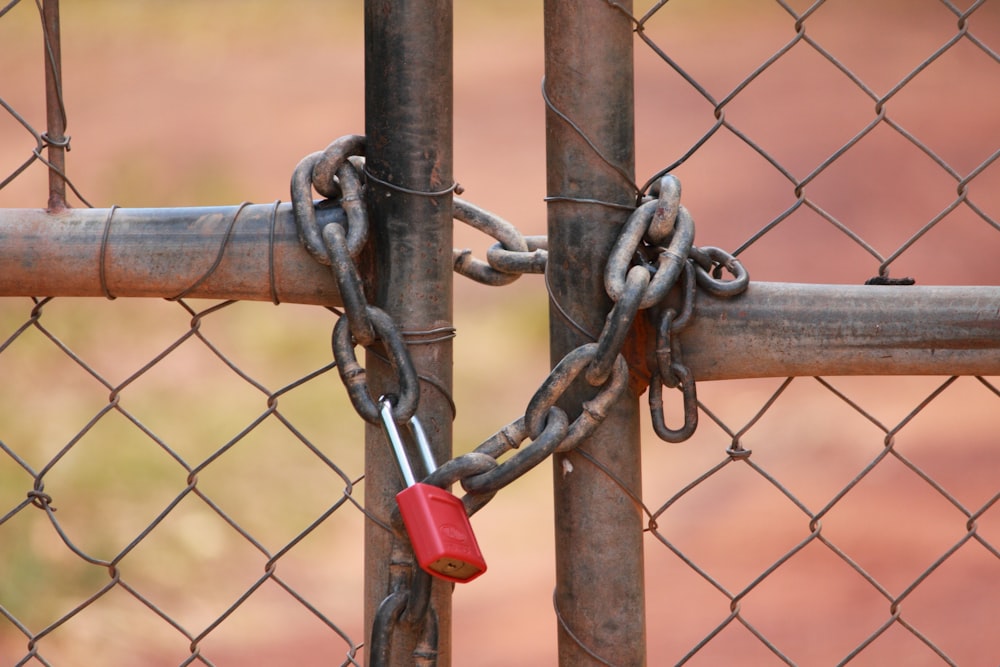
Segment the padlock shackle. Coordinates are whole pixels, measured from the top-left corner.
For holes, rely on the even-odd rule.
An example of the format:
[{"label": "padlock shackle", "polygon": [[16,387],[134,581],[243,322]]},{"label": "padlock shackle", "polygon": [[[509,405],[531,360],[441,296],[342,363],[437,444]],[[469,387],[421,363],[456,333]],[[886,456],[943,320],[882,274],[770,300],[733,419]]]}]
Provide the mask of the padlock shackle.
[{"label": "padlock shackle", "polygon": [[[392,413],[393,404],[391,395],[385,395],[379,398],[379,412],[383,429],[399,464],[406,486],[411,487],[417,483],[400,433]],[[437,467],[425,432],[418,418],[414,415],[410,419],[407,424],[409,430],[415,440],[427,474],[434,472]]]},{"label": "padlock shackle", "polygon": [[426,475],[430,475],[438,468],[426,434],[419,420],[415,414],[409,421],[409,428],[415,439],[426,471]]}]

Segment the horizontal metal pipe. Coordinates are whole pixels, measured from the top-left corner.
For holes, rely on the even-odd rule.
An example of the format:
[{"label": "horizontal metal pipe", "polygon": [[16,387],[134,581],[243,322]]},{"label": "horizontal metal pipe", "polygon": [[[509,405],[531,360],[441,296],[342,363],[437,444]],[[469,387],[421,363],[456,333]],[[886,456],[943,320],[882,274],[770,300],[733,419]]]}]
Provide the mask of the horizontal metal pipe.
[{"label": "horizontal metal pipe", "polygon": [[[187,291],[190,297],[268,301],[275,295],[282,302],[335,306],[342,305],[330,269],[317,263],[301,245],[289,203],[260,205],[158,209],[116,209],[109,220],[110,209],[67,209],[54,214],[38,209],[0,209],[0,296],[106,296],[104,287],[112,296],[173,298]],[[744,294],[734,298],[718,298],[699,292],[692,322],[680,335],[684,361],[698,380],[783,376],[945,374],[1000,375],[1000,286],[871,286],[752,283]],[[318,224],[345,221],[341,208],[319,208]]]},{"label": "horizontal metal pipe", "polygon": [[[241,206],[155,209],[66,209],[53,213],[36,209],[0,209],[0,296],[50,296],[193,297],[287,302],[340,306],[340,297],[330,269],[317,263],[300,244],[290,203]],[[345,219],[340,207],[320,207],[317,212],[320,225]]]},{"label": "horizontal metal pipe", "polygon": [[724,299],[698,293],[692,323],[680,334],[683,360],[698,380],[793,376],[841,375],[1000,375],[1000,287],[819,285],[753,282],[742,296]]}]

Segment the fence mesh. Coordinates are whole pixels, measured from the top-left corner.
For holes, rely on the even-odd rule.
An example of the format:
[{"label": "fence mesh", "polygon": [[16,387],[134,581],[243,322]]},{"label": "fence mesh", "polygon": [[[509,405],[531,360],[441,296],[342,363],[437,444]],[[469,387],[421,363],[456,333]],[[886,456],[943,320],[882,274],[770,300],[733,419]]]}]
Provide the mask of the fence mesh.
[{"label": "fence mesh", "polygon": [[[11,98],[9,89],[0,94],[0,120],[7,136],[16,137],[16,141],[10,141],[5,149],[0,174],[0,189],[5,188],[20,177],[23,183],[28,177],[23,175],[37,161],[41,160],[45,142],[43,138],[45,122],[45,94]],[[44,25],[40,10],[26,2],[15,1],[6,4],[0,11],[0,29],[4,30],[6,44],[16,43],[14,35],[18,33],[24,36],[24,42],[18,46],[30,45],[37,48],[44,43]],[[27,90],[28,86],[23,85],[23,81],[30,81],[34,84],[42,84],[44,76],[40,68],[21,67],[21,81],[14,80],[18,74],[13,65],[13,61],[9,56],[4,59],[4,73],[10,89]],[[16,142],[20,142],[20,150],[15,149]]]},{"label": "fence mesh", "polygon": [[[1000,492],[994,472],[1000,460],[991,444],[999,395],[997,378],[906,378],[752,380],[698,385],[703,425],[689,444],[644,447],[650,658],[652,664],[996,664],[1000,645],[990,629],[1000,605]],[[998,284],[1000,137],[996,84],[1000,79],[1000,5],[983,2],[676,2],[636,8],[639,178],[665,170],[679,175],[702,242],[726,246],[739,255],[755,280],[861,283],[870,278],[912,278],[923,284]]]},{"label": "fence mesh", "polygon": [[[275,663],[329,664],[336,655],[351,663],[359,645],[360,577],[346,575],[362,569],[360,504],[363,434],[349,406],[327,402],[340,388],[326,346],[332,316],[314,308],[265,319],[252,311],[261,304],[192,302],[129,304],[25,299],[5,307],[0,362],[5,381],[0,471],[3,513],[0,519],[5,570],[2,603],[4,664],[55,664],[233,664],[254,659],[245,637],[279,632],[287,638],[287,653],[270,657]],[[330,631],[326,642],[297,647],[295,637],[321,637],[316,624]],[[127,329],[130,341],[126,350],[106,344]],[[336,562],[339,578],[322,567]],[[301,333],[287,331],[291,321]]]},{"label": "fence mesh", "polygon": [[[145,664],[356,664],[361,646],[363,443],[362,424],[346,402],[331,399],[342,392],[328,345],[334,315],[324,309],[231,302],[188,301],[110,301],[95,299],[5,298],[0,303],[0,503],[0,665]],[[46,89],[44,68],[57,70],[58,22],[47,21],[41,2],[15,1],[0,7],[2,58],[0,188],[6,202],[41,206],[50,170],[47,105],[55,105],[63,128],[68,118],[60,76]]]},{"label": "fence mesh", "polygon": [[[327,345],[333,317],[321,309],[239,303],[147,302],[5,299],[0,317],[0,562],[0,663],[5,664],[308,664],[351,663],[361,641],[361,425],[342,395]],[[699,384],[702,428],[684,445],[662,445],[645,433],[643,504],[648,517],[646,557],[650,664],[998,664],[1000,653],[992,622],[1000,611],[1000,515],[994,416],[1000,395],[998,378],[775,378]],[[997,284],[1000,243],[1000,132],[996,83],[1000,78],[1000,3],[990,2],[821,0],[817,2],[673,0],[635,8],[639,176],[676,172],[698,226],[697,241],[735,250],[757,280],[860,283],[874,276],[912,277],[922,284]],[[44,60],[4,55],[3,81],[30,80],[31,97],[0,96],[0,123],[21,140],[0,157],[4,194],[44,191]],[[40,6],[23,0],[0,7],[0,29],[6,49],[38,49],[43,40]],[[276,654],[262,653],[250,636],[285,636]],[[505,369],[480,367],[477,383],[493,377]]]}]

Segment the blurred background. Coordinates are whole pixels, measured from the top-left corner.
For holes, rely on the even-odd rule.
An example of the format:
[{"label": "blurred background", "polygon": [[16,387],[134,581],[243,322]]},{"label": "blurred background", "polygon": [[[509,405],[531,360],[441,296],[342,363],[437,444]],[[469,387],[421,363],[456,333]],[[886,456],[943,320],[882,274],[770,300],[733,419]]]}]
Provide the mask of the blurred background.
[{"label": "blurred background", "polygon": [[[41,469],[64,535],[34,507],[8,515],[0,531],[0,665],[17,664],[29,653],[23,626],[35,633],[58,622],[108,584],[108,569],[88,563],[73,548],[101,559],[121,558],[121,578],[194,636],[210,665],[335,665],[362,640],[362,515],[346,496],[363,499],[363,431],[330,364],[331,311],[306,306],[125,300],[5,298],[0,307],[0,517],[19,505]],[[696,243],[736,250],[755,281],[861,284],[884,269],[922,284],[993,285],[1000,283],[1000,61],[1000,4],[927,0],[834,0],[818,3],[754,0],[670,0],[644,26],[674,66],[636,40],[637,177],[640,183],[673,163],[697,227]],[[883,454],[887,436],[903,457],[887,456],[823,517],[823,533],[902,604],[903,616],[921,635],[895,624],[859,653],[853,664],[947,665],[1000,665],[1000,584],[996,378],[773,378],[698,384],[702,426],[683,446],[660,443],[644,419],[643,504],[657,522],[646,541],[649,665],[675,664],[730,616],[730,600],[706,579],[705,572],[732,593],[742,590],[810,535],[809,518]],[[362,2],[62,0],[62,53],[70,178],[93,206],[165,207],[287,200],[290,174],[299,160],[340,135],[364,132]],[[542,3],[464,1],[455,6],[455,173],[467,199],[506,218],[527,235],[546,232]],[[454,665],[556,664],[551,468],[545,463],[497,496],[473,521],[490,570],[454,593]],[[455,452],[469,451],[522,412],[548,370],[547,296],[540,276],[526,276],[506,288],[486,288],[456,276]],[[891,617],[889,599],[834,552],[814,542],[787,560],[742,599],[743,613],[795,665],[838,664]],[[139,600],[117,589],[91,602],[39,640],[39,653],[52,665],[175,665],[190,657],[189,639]],[[37,128],[44,128],[44,62],[38,8],[24,0],[0,16],[0,97]],[[782,664],[745,626],[734,622],[693,655],[691,664]],[[36,162],[0,191],[0,208],[44,207],[47,171]],[[35,139],[0,109],[0,179],[31,154]],[[736,440],[777,483],[742,464],[726,465],[683,497],[680,490],[724,461]],[[455,244],[482,255],[491,242],[458,225]],[[264,582],[265,552],[282,552],[277,571],[288,588]],[[753,72],[796,38],[796,14],[807,13],[803,38],[756,76]],[[177,458],[199,467],[197,499]],[[276,394],[281,420],[267,406]]]}]

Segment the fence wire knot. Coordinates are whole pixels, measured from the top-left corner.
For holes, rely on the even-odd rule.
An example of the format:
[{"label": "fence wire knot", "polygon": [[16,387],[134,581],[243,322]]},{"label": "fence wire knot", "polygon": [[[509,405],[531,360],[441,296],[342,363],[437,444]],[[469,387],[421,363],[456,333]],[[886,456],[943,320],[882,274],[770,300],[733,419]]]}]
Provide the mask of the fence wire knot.
[{"label": "fence wire knot", "polygon": [[56,508],[51,505],[52,501],[52,496],[38,489],[27,492],[27,496],[31,504],[39,509],[48,510],[55,512]]}]

